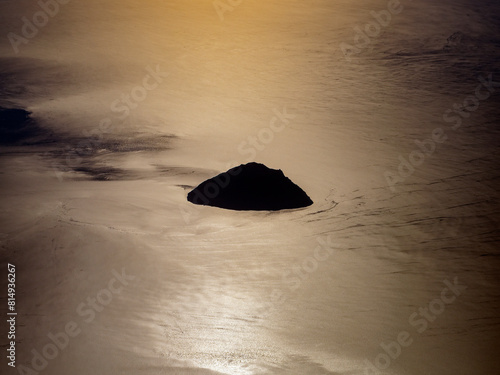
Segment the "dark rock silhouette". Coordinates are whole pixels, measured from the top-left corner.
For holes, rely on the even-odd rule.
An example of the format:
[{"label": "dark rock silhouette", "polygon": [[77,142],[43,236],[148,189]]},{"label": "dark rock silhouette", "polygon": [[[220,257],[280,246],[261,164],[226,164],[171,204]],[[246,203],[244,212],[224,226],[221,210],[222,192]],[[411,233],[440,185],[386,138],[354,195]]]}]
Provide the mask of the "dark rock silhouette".
[{"label": "dark rock silhouette", "polygon": [[244,165],[240,165],[203,182],[188,194],[187,199],[194,204],[205,205],[236,210],[276,210],[306,207],[313,203],[304,191],[285,176],[281,170],[271,169],[262,164],[253,162]]}]

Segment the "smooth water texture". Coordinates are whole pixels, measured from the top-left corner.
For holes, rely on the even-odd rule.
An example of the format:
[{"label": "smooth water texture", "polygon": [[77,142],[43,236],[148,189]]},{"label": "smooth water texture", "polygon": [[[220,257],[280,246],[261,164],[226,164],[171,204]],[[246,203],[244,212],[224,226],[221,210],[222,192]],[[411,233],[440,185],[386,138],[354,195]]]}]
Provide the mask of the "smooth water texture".
[{"label": "smooth water texture", "polygon": [[[35,1],[0,1],[0,107],[28,109],[44,134],[1,148],[1,228],[2,264],[17,264],[17,364],[32,367],[33,349],[41,353],[52,342],[48,335],[63,332],[72,321],[79,331],[53,359],[47,359],[40,374],[369,374],[422,375],[495,374],[500,372],[497,351],[499,341],[498,210],[499,87],[482,85],[480,80],[499,82],[499,5],[493,1],[401,1],[399,8],[394,1],[272,1],[214,2],[227,5],[221,19],[211,1],[69,1],[15,51],[7,35],[10,31],[23,38],[22,17],[32,20],[41,7]],[[193,187],[227,169],[252,160],[280,170],[308,194],[315,203],[304,209],[273,212],[240,212],[193,205],[185,197]],[[379,27],[368,26],[369,40],[356,35],[371,23]],[[454,104],[467,106],[453,113]]]}]

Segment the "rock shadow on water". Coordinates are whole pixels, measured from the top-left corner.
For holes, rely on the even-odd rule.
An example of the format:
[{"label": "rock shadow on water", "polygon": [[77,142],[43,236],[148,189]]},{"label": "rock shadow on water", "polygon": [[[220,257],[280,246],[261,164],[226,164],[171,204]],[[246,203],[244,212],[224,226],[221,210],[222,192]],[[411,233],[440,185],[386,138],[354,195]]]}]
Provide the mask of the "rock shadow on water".
[{"label": "rock shadow on water", "polygon": [[205,181],[188,193],[187,200],[195,204],[211,206],[228,209],[239,210],[274,211],[285,209],[295,209],[309,206],[314,203],[307,194],[298,186],[285,176],[281,170],[271,169],[262,164],[254,162],[238,166]]}]

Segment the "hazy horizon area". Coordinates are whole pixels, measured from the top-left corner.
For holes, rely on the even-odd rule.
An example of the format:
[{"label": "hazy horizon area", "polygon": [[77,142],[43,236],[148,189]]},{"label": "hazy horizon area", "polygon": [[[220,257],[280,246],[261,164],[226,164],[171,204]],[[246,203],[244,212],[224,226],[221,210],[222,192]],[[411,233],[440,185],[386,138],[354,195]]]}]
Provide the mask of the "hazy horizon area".
[{"label": "hazy horizon area", "polygon": [[[6,321],[0,327],[0,345],[7,353],[12,346],[9,332],[15,332],[15,368],[7,357],[0,366],[0,374],[101,374],[354,375],[492,375],[500,372],[497,348],[500,343],[498,173],[500,66],[500,5],[495,1],[371,1],[225,0],[198,2],[183,0],[109,1],[4,0],[0,2],[0,143],[2,311],[9,313],[9,265],[15,265],[15,329]],[[196,185],[231,168],[253,161],[281,171],[309,195],[314,204],[304,208],[275,211],[236,211],[191,204],[186,196]]]}]

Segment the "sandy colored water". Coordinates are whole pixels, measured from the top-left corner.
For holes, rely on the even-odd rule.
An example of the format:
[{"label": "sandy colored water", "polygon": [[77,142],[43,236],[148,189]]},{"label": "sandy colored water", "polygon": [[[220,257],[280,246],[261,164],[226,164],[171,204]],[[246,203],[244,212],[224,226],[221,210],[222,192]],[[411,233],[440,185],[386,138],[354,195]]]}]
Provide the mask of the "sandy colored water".
[{"label": "sandy colored water", "polygon": [[[467,2],[401,2],[404,9],[348,62],[341,50],[341,43],[354,43],[355,29],[373,21],[370,11],[388,10],[388,2],[245,2],[224,14],[222,22],[210,1],[196,6],[184,1],[90,2],[61,5],[59,13],[15,54],[7,38],[2,39],[0,106],[27,108],[45,133],[38,138],[1,147],[1,268],[16,264],[17,293],[16,370],[2,364],[2,373],[74,374],[403,374],[498,374],[498,188],[498,88],[482,86],[477,108],[470,101],[467,111],[444,119],[445,112],[475,93],[482,77],[498,82],[498,7],[493,1],[478,6]],[[315,201],[305,209],[276,212],[239,212],[192,205],[185,198],[190,189],[211,176],[251,160],[281,169]],[[22,17],[39,11],[35,2],[1,2],[2,33],[20,32]],[[400,167],[401,157],[408,162],[421,143],[429,149],[411,172]],[[273,120],[284,126],[269,139],[261,137]],[[49,334],[67,338],[53,353]],[[7,324],[2,324],[1,346],[6,348]],[[388,183],[387,172],[398,179],[396,184]],[[134,94],[147,93],[143,100],[132,100]]]}]

